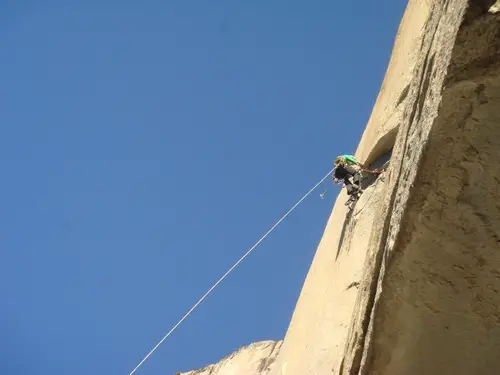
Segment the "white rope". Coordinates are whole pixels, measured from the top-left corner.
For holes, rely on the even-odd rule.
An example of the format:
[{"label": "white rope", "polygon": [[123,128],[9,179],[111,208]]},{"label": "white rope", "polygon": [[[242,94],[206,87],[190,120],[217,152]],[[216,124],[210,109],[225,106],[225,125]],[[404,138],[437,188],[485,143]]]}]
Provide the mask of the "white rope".
[{"label": "white rope", "polygon": [[142,360],[129,375],[133,375],[136,371],[148,358],[177,328],[196,308],[230,273],[263,241],[296,207],[320,185],[333,171],[335,169],[332,169],[312,188],[286,213],[244,254],[223,276],[219,279],[177,323],[171,329],[158,343]]}]

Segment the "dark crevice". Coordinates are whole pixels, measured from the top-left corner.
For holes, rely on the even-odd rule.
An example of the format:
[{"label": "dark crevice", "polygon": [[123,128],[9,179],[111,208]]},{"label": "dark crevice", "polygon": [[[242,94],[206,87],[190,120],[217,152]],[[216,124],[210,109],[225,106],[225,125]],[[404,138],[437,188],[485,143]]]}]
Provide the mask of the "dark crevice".
[{"label": "dark crevice", "polygon": [[446,0],[444,4],[444,11],[446,12],[448,11],[448,7],[449,7],[450,0]]},{"label": "dark crevice", "polygon": [[[381,169],[385,169],[389,167],[392,154],[392,148],[380,156],[372,163],[367,168],[371,170]],[[363,172],[363,178],[361,182],[361,186],[363,190],[365,190],[376,182],[380,175],[378,174],[372,174],[368,172]]]},{"label": "dark crevice", "polygon": [[424,77],[418,100],[418,115],[417,122],[419,121],[422,113],[423,108],[427,95],[434,66],[435,54],[433,54],[428,62],[425,66],[425,70]]},{"label": "dark crevice", "polygon": [[377,164],[377,160],[381,158],[389,152],[391,152],[395,144],[397,136],[399,129],[399,125],[392,129],[379,139],[370,152],[364,163],[371,168],[380,168],[381,166]]},{"label": "dark crevice", "polygon": [[[417,122],[420,117],[421,112],[425,101],[425,96],[423,96],[423,92],[427,93],[429,82],[428,77],[430,77],[429,68],[429,59],[431,51],[431,47],[429,47],[424,60],[422,71],[420,79],[420,85],[418,91],[418,96],[416,101],[414,102],[410,116],[408,121],[409,127],[413,124],[418,112],[418,117]],[[430,46],[432,46],[435,36],[437,29],[437,27],[433,35]],[[434,53],[430,60],[431,63],[434,64]]]},{"label": "dark crevice", "polygon": [[469,0],[469,6],[464,16],[464,20],[463,25],[466,25],[483,15],[487,14],[492,5],[497,1],[495,0]]},{"label": "dark crevice", "polygon": [[351,285],[350,283],[346,289],[346,291],[355,287],[359,287],[359,284],[361,283],[357,282],[352,282]]},{"label": "dark crevice", "polygon": [[351,374],[358,374],[360,369],[363,351],[363,347],[362,345],[358,345],[355,349],[355,354],[353,360],[353,366],[351,370]]},{"label": "dark crevice", "polygon": [[274,342],[272,345],[272,349],[267,357],[260,360],[260,363],[258,368],[257,371],[259,374],[263,372],[268,370],[270,366],[274,363],[276,359],[276,355],[273,355],[276,349],[276,347],[281,343],[279,342]]},{"label": "dark crevice", "polygon": [[259,365],[257,369],[257,371],[259,374],[267,368],[268,364],[268,358],[263,358],[262,360],[261,358]]},{"label": "dark crevice", "polygon": [[408,95],[410,87],[409,83],[403,90],[399,97],[397,102],[396,107],[400,105],[406,98]]},{"label": "dark crevice", "polygon": [[339,371],[339,375],[343,373],[344,367],[345,357],[343,357],[340,365]]},{"label": "dark crevice", "polygon": [[345,240],[347,230],[350,226],[351,219],[353,210],[349,211],[344,221],[344,222],[340,236],[336,255],[335,260],[337,260],[339,256],[344,243],[344,238]]}]

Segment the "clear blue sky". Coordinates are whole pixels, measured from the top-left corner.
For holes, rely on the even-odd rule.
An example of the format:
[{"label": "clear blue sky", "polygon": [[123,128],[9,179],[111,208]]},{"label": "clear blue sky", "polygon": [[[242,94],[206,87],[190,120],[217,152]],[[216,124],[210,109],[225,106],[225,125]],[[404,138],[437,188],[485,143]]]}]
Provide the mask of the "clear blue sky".
[{"label": "clear blue sky", "polygon": [[[406,2],[390,0],[361,2],[345,1],[251,0],[39,1],[4,1],[0,10],[1,49],[0,204],[0,373],[7,375],[128,374],[206,289],[239,258],[283,213],[331,168],[336,154],[354,152],[377,95]],[[338,190],[328,181],[296,210],[147,361],[136,374],[171,374],[204,366],[255,340],[282,339]],[[330,189],[324,201],[318,197],[323,190]]]}]

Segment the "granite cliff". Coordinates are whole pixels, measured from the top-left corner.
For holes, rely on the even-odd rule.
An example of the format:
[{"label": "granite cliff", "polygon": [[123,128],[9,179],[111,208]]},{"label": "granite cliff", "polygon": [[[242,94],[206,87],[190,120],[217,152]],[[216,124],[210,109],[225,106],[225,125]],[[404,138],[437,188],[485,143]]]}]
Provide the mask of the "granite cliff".
[{"label": "granite cliff", "polygon": [[252,374],[261,374],[266,373],[272,369],[275,359],[283,342],[263,341],[262,342],[254,343],[241,348],[223,359],[217,363],[209,365],[203,368],[182,374],[178,373],[175,375],[209,375],[220,374],[229,375]]},{"label": "granite cliff", "polygon": [[186,374],[235,375],[435,375],[490,375],[498,372],[500,363],[500,0],[410,0],[400,25],[387,71],[378,97],[356,153],[357,158],[375,167],[386,165],[389,169],[381,177],[364,181],[365,192],[351,213],[347,213],[345,192],[341,193],[326,226],[283,342],[250,345],[206,370],[198,370]]}]

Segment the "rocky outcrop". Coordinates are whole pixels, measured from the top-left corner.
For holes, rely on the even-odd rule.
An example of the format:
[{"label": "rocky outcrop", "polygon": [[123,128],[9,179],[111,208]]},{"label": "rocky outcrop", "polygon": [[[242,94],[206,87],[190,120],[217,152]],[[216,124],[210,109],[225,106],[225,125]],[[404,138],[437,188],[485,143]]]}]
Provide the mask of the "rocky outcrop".
[{"label": "rocky outcrop", "polygon": [[340,369],[340,374],[495,374],[500,363],[500,208],[498,201],[500,192],[500,16],[488,11],[495,1],[456,1],[435,2],[425,27],[420,55],[410,87],[406,106],[392,158],[390,182],[379,214],[385,219],[373,232],[368,250],[371,254],[362,283],[367,290],[358,296],[355,317],[350,328],[351,339],[344,353],[344,367]]},{"label": "rocky outcrop", "polygon": [[350,213],[344,204],[347,198],[344,192],[340,194],[326,227],[278,355],[265,375],[471,375],[492,375],[500,368],[500,15],[500,2],[493,0],[410,0],[400,26],[384,81],[371,116],[356,153],[357,158],[375,166],[390,165],[386,174],[365,181],[365,192]]},{"label": "rocky outcrop", "polygon": [[[410,1],[400,29],[384,84],[357,153],[361,160],[373,161],[394,144],[389,172],[372,191],[372,201],[366,209],[360,201],[361,217],[354,221],[347,216],[344,226],[348,234],[339,233],[334,224],[343,221],[342,206],[336,204],[300,298],[273,374],[299,375],[310,374],[382,374],[386,375],[449,374],[493,374],[500,364],[500,206],[497,199],[500,195],[500,17],[493,13],[493,1],[448,0],[444,1]],[[338,257],[331,254],[336,247],[343,253]],[[315,311],[310,311],[305,305],[315,305]],[[358,285],[349,290],[345,285]]]},{"label": "rocky outcrop", "polygon": [[273,364],[283,342],[263,341],[262,342],[254,343],[240,349],[215,364],[210,365],[204,368],[184,373],[178,373],[175,375],[259,375],[267,373],[267,371],[273,368]]}]

